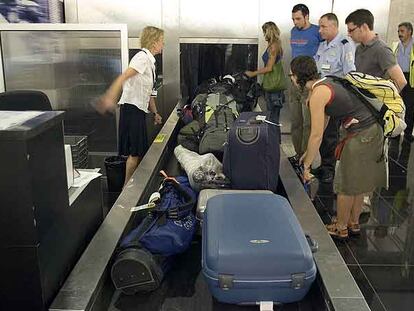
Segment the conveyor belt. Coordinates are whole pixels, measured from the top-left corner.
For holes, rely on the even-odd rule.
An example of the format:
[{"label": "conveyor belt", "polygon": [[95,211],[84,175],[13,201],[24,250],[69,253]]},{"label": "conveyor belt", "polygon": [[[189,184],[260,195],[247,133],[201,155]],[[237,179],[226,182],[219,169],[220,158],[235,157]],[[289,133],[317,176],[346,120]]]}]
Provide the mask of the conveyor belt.
[{"label": "conveyor belt", "polygon": [[[128,185],[121,194],[56,297],[49,310],[180,310],[184,311],[213,310],[258,310],[258,307],[243,307],[221,304],[212,299],[200,272],[201,266],[201,242],[196,238],[190,250],[179,257],[173,270],[169,273],[159,289],[150,294],[126,296],[114,290],[108,272],[112,256],[123,233],[128,230],[131,222],[131,214],[128,208],[146,201],[150,193],[156,190],[161,179],[158,175],[159,169],[164,168],[172,175],[178,173],[178,165],[172,154],[176,139],[178,119],[174,110],[159,133],[165,138],[160,142],[153,143]],[[319,251],[314,256],[319,271],[317,279],[308,295],[300,303],[285,305],[283,310],[369,310],[368,306],[314,208],[288,161],[285,155],[281,152],[281,168],[280,172],[281,190],[289,200],[305,232],[309,233],[319,244]]]}]

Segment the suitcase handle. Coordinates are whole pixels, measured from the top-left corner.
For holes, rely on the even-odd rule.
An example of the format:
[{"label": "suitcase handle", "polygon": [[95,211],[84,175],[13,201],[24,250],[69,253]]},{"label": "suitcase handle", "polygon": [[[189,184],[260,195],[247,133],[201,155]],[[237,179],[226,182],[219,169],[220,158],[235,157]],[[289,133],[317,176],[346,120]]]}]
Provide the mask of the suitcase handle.
[{"label": "suitcase handle", "polygon": [[316,253],[318,251],[318,247],[319,247],[317,242],[313,239],[311,238],[309,234],[305,234],[306,239],[308,243],[312,253]]},{"label": "suitcase handle", "polygon": [[237,130],[237,138],[239,142],[246,145],[250,145],[256,143],[260,136],[260,129],[256,127],[238,127]]}]

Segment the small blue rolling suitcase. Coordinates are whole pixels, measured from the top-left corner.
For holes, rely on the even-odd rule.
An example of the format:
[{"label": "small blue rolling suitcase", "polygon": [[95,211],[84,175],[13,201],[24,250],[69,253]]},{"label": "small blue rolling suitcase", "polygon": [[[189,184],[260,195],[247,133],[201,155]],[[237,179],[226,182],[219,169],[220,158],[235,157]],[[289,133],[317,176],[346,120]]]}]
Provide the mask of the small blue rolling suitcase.
[{"label": "small blue rolling suitcase", "polygon": [[226,176],[231,180],[232,189],[257,190],[268,190],[276,192],[278,183],[280,160],[280,146],[279,142],[280,128],[276,125],[265,122],[261,118],[267,118],[267,114],[262,112],[242,112],[228,132],[228,141],[224,148],[223,169]]},{"label": "small blue rolling suitcase", "polygon": [[204,214],[202,253],[202,270],[212,294],[219,302],[238,304],[257,304],[261,302],[288,303],[299,301],[305,296],[316,276],[316,268],[308,240],[303,231],[287,200],[279,195],[271,194],[239,193],[241,194],[226,194],[218,195],[208,200],[206,210]]}]

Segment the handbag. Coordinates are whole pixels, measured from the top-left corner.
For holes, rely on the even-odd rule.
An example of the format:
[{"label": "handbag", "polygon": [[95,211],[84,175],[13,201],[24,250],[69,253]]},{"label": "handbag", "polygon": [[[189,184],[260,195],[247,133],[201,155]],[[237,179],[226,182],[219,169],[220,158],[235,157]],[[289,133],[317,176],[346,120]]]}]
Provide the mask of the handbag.
[{"label": "handbag", "polygon": [[287,87],[286,79],[282,63],[280,60],[274,64],[272,68],[272,71],[264,74],[264,76],[262,86],[263,90],[269,92],[284,91]]}]

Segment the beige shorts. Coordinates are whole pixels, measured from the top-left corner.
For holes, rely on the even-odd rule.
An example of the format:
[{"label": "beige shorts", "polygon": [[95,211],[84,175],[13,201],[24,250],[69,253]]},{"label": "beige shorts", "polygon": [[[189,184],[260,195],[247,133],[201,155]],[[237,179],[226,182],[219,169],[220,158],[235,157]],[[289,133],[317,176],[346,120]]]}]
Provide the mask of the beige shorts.
[{"label": "beige shorts", "polygon": [[[334,184],[334,189],[336,193],[348,195],[356,195],[374,191],[377,187],[387,187],[387,167],[388,163],[387,159],[387,155],[384,151],[384,140],[382,128],[378,123],[376,123],[365,129],[348,139],[344,145],[340,159],[337,163]],[[341,128],[341,138],[345,138],[346,131]]]}]

